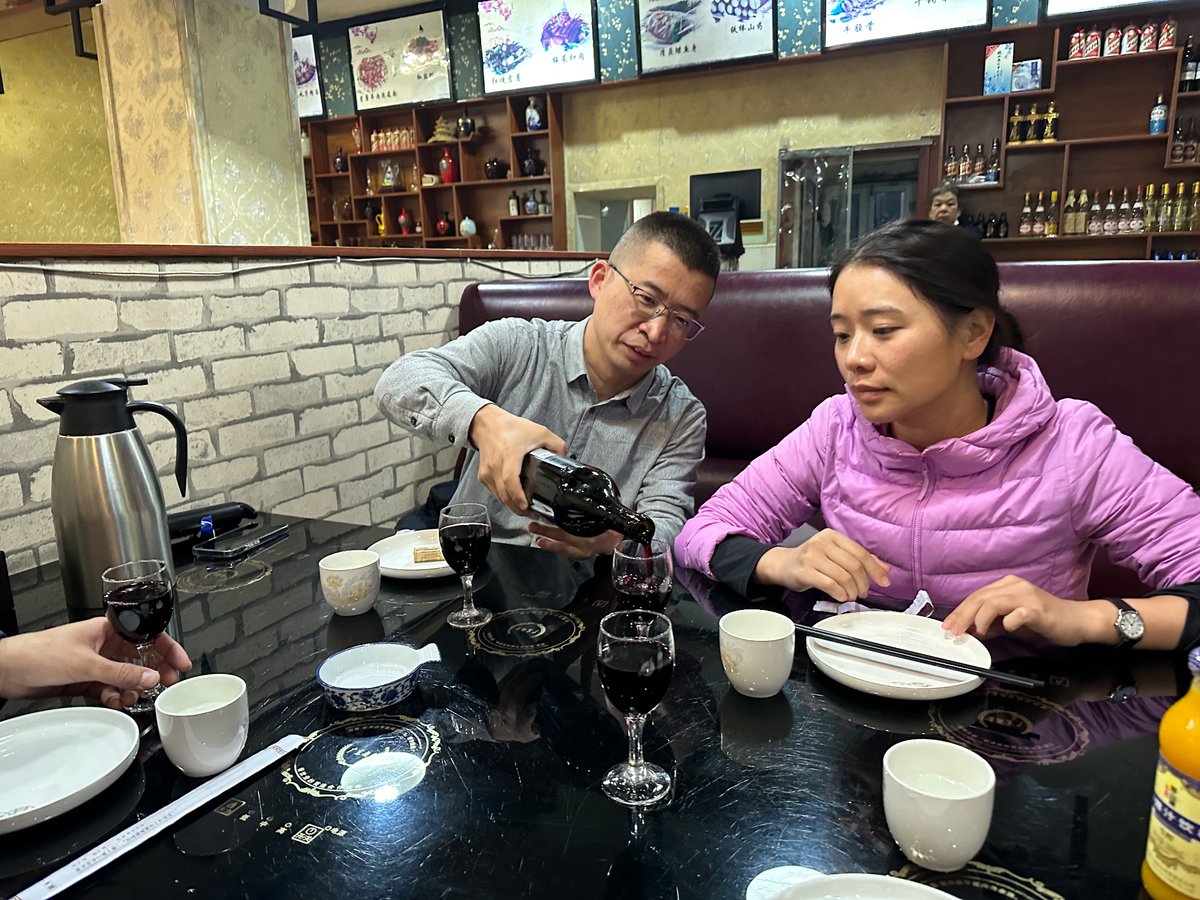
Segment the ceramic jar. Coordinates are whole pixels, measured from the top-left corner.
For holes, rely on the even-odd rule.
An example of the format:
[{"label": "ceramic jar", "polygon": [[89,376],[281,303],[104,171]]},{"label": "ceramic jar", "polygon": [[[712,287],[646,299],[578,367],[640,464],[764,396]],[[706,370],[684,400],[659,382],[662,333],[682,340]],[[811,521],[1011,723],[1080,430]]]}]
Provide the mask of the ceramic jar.
[{"label": "ceramic jar", "polygon": [[508,163],[500,161],[498,158],[492,157],[487,160],[484,165],[484,174],[487,179],[501,179],[506,178],[510,167]]},{"label": "ceramic jar", "polygon": [[530,189],[524,201],[524,212],[528,215],[536,215],[539,211],[539,205],[534,188]]},{"label": "ceramic jar", "polygon": [[477,227],[475,221],[468,215],[464,215],[459,224],[459,235],[463,237],[474,237],[477,233]]}]

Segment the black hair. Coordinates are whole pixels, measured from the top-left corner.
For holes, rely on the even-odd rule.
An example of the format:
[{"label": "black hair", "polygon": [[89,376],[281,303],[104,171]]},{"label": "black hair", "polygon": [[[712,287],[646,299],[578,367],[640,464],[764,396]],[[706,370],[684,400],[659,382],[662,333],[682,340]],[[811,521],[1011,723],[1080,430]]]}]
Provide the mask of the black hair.
[{"label": "black hair", "polygon": [[957,184],[947,181],[938,185],[930,192],[929,197],[930,204],[939,194],[949,193],[953,195],[957,201],[962,198],[960,188]]},{"label": "black hair", "polygon": [[831,294],[841,273],[851,265],[871,265],[884,269],[902,281],[916,294],[931,304],[945,325],[950,329],[977,308],[993,313],[995,325],[988,343],[978,360],[979,366],[992,364],[1003,346],[1023,351],[1023,340],[1017,320],[999,303],[999,274],[995,261],[976,237],[963,228],[928,220],[914,219],[890,223],[867,235],[846,251],[832,267],[828,279],[828,287]]},{"label": "black hair", "polygon": [[720,258],[715,241],[699,223],[684,215],[666,211],[658,211],[640,218],[623,234],[610,254],[610,258],[620,262],[622,257],[640,254],[649,243],[659,243],[671,252],[688,270],[702,273],[715,281],[720,273]]}]

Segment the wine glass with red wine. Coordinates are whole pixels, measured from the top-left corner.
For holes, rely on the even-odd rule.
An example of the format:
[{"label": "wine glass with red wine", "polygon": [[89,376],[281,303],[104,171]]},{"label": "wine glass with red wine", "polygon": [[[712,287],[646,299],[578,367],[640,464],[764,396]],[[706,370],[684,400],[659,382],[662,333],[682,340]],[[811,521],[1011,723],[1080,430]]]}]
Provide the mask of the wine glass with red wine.
[{"label": "wine glass with red wine", "polygon": [[641,609],[664,613],[673,584],[673,561],[668,543],[661,539],[653,539],[647,544],[632,539],[623,541],[613,550],[612,579],[617,601],[617,609]]},{"label": "wine glass with red wine", "polygon": [[[156,559],[132,561],[103,571],[102,579],[106,617],[116,633],[135,646],[142,665],[157,670],[162,661],[154,645],[157,638],[167,628],[175,607],[176,588],[172,572],[165,561]],[[155,699],[163,689],[160,684],[141,693],[135,703],[126,707],[127,712],[142,713],[153,709]]]},{"label": "wine glass with red wine", "polygon": [[675,652],[671,622],[661,613],[639,609],[611,612],[601,620],[597,645],[598,670],[602,686],[610,704],[625,716],[629,739],[629,760],[609,770],[602,782],[602,790],[614,801],[630,806],[642,806],[661,800],[671,789],[671,777],[664,769],[643,760],[642,733],[646,717],[663,699],[672,677]]},{"label": "wine glass with red wine", "polygon": [[485,505],[474,503],[463,503],[446,506],[439,515],[439,541],[446,563],[461,576],[464,590],[464,608],[450,614],[446,620],[450,626],[460,628],[473,628],[487,623],[492,617],[492,611],[476,608],[473,599],[473,577],[483,565],[490,549],[491,524]]}]

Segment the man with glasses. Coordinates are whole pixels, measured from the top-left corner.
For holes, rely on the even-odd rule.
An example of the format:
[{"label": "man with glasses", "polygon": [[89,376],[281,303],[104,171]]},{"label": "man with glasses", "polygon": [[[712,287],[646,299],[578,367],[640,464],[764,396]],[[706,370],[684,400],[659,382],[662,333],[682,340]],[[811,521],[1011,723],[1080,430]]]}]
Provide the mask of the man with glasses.
[{"label": "man with glasses", "polygon": [[533,520],[520,481],[521,466],[528,451],[542,447],[603,469],[613,477],[627,506],[654,519],[657,534],[671,542],[693,510],[692,490],[703,454],[706,426],[703,405],[663,365],[704,330],[701,319],[714,291],[720,264],[716,244],[698,223],[675,213],[657,212],[636,221],[620,239],[607,260],[594,262],[587,278],[594,312],[581,322],[506,319],[489,322],[440,348],[407,354],[387,368],[374,395],[385,417],[421,435],[455,445],[469,439],[468,460],[451,502],[484,502],[489,508],[495,541],[527,543],[581,559],[612,551],[621,536],[612,531],[591,539],[572,536],[544,521]]}]

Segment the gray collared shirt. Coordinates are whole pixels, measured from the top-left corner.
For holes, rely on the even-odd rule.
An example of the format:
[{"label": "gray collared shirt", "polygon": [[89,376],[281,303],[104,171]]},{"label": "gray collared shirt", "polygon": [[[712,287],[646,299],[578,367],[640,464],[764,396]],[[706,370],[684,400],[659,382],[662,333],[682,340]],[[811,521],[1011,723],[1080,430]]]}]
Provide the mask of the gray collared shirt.
[{"label": "gray collared shirt", "polygon": [[655,520],[657,535],[671,542],[694,510],[693,491],[698,468],[703,458],[706,426],[705,408],[683,383],[660,364],[627,391],[601,403],[589,382],[583,354],[583,335],[590,318],[581,322],[505,319],[488,322],[443,347],[406,354],[383,373],[374,395],[381,410],[392,421],[423,436],[468,449],[467,460],[453,502],[480,502],[489,506],[494,539],[511,543],[532,543],[527,521],[508,510],[478,482],[479,459],[468,440],[470,423],[478,410],[491,401],[509,412],[540,423],[564,439],[570,456],[608,472],[618,485],[624,503]]}]

